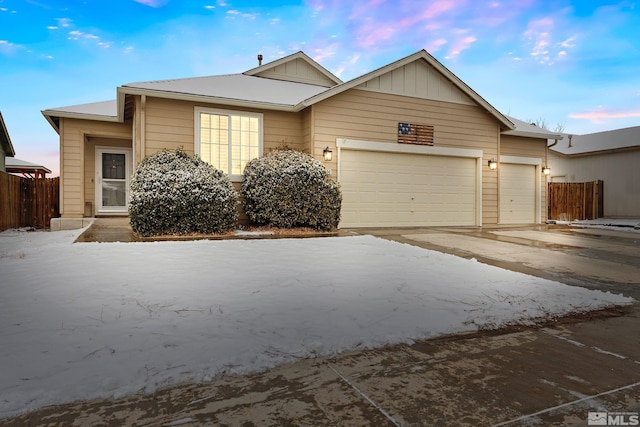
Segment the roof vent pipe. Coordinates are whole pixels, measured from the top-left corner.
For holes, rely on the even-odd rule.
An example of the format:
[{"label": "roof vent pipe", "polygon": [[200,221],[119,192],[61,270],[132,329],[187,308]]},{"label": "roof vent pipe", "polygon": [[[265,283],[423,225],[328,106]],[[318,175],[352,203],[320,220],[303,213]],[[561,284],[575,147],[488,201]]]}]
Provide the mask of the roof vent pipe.
[{"label": "roof vent pipe", "polygon": [[257,57],[259,66],[263,65],[262,64],[263,57],[262,54],[258,54]]},{"label": "roof vent pipe", "polygon": [[570,148],[572,147],[572,139],[573,135],[569,134],[571,135],[568,135],[568,141],[569,139],[568,148]]}]

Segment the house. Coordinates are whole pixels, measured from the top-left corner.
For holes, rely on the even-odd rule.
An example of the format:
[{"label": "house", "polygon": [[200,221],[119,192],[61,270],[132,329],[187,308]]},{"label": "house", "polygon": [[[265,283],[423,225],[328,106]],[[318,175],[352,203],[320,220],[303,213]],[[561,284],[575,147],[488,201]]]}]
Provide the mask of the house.
[{"label": "house", "polygon": [[[505,116],[423,49],[411,55],[344,83],[301,51],[263,65],[260,58],[257,67],[239,74],[132,83],[117,87],[115,100],[45,110],[41,112],[60,136],[61,217],[55,227],[66,228],[81,227],[86,217],[106,215],[127,215],[129,179],[139,160],[160,150],[181,147],[228,173],[239,189],[245,162],[282,145],[306,151],[324,163],[341,185],[343,196],[341,227],[471,226],[539,223],[546,220],[546,178],[542,173],[548,139],[562,139],[560,135]],[[331,151],[331,160],[324,160],[323,152]]]},{"label": "house", "polygon": [[51,173],[51,170],[42,165],[30,162],[15,158],[6,158],[6,172],[9,173],[22,175],[26,178],[45,178],[47,173]]},{"label": "house", "polygon": [[582,135],[565,135],[565,139],[558,143],[552,142],[549,147],[549,165],[551,169],[551,182],[587,182],[599,180],[603,181],[604,217],[629,217],[636,218],[640,217],[640,152],[640,126]]},{"label": "house", "polygon": [[6,158],[15,156],[15,151],[10,138],[1,112],[0,113],[0,172],[6,172]]}]

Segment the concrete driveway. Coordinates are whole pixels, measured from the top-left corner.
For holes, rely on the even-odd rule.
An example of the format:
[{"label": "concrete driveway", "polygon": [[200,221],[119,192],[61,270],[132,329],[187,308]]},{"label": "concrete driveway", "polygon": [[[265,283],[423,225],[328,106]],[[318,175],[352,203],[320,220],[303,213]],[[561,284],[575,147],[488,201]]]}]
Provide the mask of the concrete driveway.
[{"label": "concrete driveway", "polygon": [[[476,426],[587,425],[587,418],[607,416],[618,425],[631,425],[640,408],[640,304],[621,310],[611,310],[573,318],[555,320],[535,328],[515,328],[447,337],[375,350],[350,353],[331,358],[309,359],[250,376],[226,377],[201,385],[188,384],[167,389],[150,396],[135,396],[119,400],[92,401],[47,408],[20,418],[2,421],[0,425],[32,425],[245,426],[434,426]],[[369,234],[461,256],[574,285],[618,292],[640,299],[640,234],[538,226],[523,228],[469,229],[359,230],[352,233]]]},{"label": "concrete driveway", "polygon": [[581,228],[551,225],[526,227],[409,229],[371,229],[366,232],[377,236],[467,258],[475,258],[481,262],[572,285],[624,294],[640,300],[640,233],[613,229]]}]

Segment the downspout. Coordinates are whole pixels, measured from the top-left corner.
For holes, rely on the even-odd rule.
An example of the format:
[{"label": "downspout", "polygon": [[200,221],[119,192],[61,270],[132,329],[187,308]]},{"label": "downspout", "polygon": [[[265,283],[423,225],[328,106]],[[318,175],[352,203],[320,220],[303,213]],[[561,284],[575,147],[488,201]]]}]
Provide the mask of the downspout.
[{"label": "downspout", "polygon": [[544,167],[549,167],[548,160],[548,150],[558,144],[559,140],[557,139],[555,139],[553,143],[550,145],[546,145],[545,143],[545,150]]}]

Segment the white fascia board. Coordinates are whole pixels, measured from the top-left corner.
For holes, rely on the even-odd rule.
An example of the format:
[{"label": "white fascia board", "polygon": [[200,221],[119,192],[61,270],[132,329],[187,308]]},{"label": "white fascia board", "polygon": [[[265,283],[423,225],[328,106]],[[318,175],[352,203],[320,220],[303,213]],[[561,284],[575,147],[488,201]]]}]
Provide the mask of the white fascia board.
[{"label": "white fascia board", "polygon": [[296,106],[290,105],[251,101],[237,99],[213,97],[204,95],[198,95],[175,92],[158,91],[149,89],[145,89],[126,87],[119,87],[117,92],[132,95],[144,95],[152,97],[171,99],[201,103],[216,104],[227,106],[251,108],[291,112],[296,112]]},{"label": "white fascia board", "polygon": [[503,135],[526,137],[532,138],[562,140],[564,136],[560,134],[546,133],[539,133],[531,132],[516,130],[506,131],[502,132]]},{"label": "white fascia board", "polygon": [[525,157],[516,156],[500,155],[500,163],[518,164],[529,165],[541,166],[542,162],[541,158],[537,158]]},{"label": "white fascia board", "polygon": [[372,141],[356,140],[337,138],[336,143],[337,147],[343,149],[374,151],[425,155],[457,157],[476,158],[482,158],[483,154],[483,150],[473,149],[467,149],[451,147],[426,146],[424,145],[408,144],[392,143]]}]

